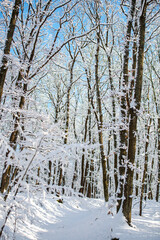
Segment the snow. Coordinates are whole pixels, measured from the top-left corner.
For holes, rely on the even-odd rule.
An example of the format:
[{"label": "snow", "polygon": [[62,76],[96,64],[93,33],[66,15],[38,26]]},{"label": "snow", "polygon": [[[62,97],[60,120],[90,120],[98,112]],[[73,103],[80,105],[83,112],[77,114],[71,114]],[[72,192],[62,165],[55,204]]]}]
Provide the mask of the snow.
[{"label": "snow", "polygon": [[[57,198],[46,195],[44,196],[31,198],[17,197],[18,201],[17,208],[14,209],[11,216],[8,221],[4,231],[6,239],[23,240],[72,240],[107,240],[114,238],[118,238],[121,240],[130,240],[134,239],[149,240],[160,240],[160,203],[148,200],[143,210],[143,215],[141,218],[138,214],[138,204],[133,204],[133,212],[132,221],[133,227],[128,226],[124,218],[121,213],[115,214],[114,205],[105,203],[102,199],[93,199],[74,197],[63,197],[63,203],[57,202]],[[2,222],[4,213],[4,208],[1,204],[0,211],[0,222]],[[109,210],[111,214],[108,214]]]}]

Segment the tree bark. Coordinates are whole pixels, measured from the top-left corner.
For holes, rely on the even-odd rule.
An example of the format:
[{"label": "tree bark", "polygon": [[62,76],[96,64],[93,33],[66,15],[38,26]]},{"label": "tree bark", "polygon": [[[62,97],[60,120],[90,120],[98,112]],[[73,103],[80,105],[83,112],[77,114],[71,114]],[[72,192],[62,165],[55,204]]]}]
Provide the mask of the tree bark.
[{"label": "tree bark", "polygon": [[147,177],[148,161],[148,150],[149,140],[149,136],[150,128],[151,120],[150,118],[149,124],[146,126],[147,130],[147,134],[145,146],[145,156],[144,167],[142,181],[141,191],[140,198],[140,204],[139,211],[139,215],[142,216],[142,204],[144,192],[144,190],[147,186],[146,181],[147,181]]},{"label": "tree bark", "polygon": [[2,61],[0,69],[0,104],[2,99],[3,89],[7,72],[8,68],[7,66],[8,60],[8,56],[10,53],[11,46],[13,38],[13,35],[15,30],[16,22],[18,17],[20,4],[21,4],[21,0],[15,0],[15,2],[13,8],[11,17],[8,29],[7,36],[6,40],[3,54]]},{"label": "tree bark", "polygon": [[158,176],[157,183],[156,196],[156,200],[158,203],[159,198],[160,184],[160,118],[158,118]]},{"label": "tree bark", "polygon": [[[72,62],[70,68],[70,81],[69,86],[67,90],[67,94],[66,107],[66,114],[65,125],[65,129],[64,144],[66,145],[68,141],[69,122],[70,118],[70,94],[73,82],[73,73],[74,65],[76,60],[77,54],[77,52],[74,52],[74,57],[72,58]],[[61,162],[60,168],[60,172],[58,185],[60,186],[63,185],[64,187],[65,183],[65,177],[66,173],[63,174],[62,169],[62,164]],[[69,52],[70,54],[71,56],[71,52]]]},{"label": "tree bark", "polygon": [[[9,155],[10,151],[8,150],[6,154],[6,162],[4,163],[4,167],[1,180],[1,185],[0,190],[2,194],[5,191],[3,190],[7,190],[7,192],[5,198],[7,198],[7,196],[10,190],[10,187],[8,188],[10,180],[11,179],[12,181],[17,174],[18,173],[18,169],[16,165],[13,171],[12,177],[10,176],[11,170],[13,166],[10,163],[8,166],[7,161],[7,159]],[[9,143],[10,141],[10,146],[15,150],[16,150],[18,134],[19,134],[18,126],[20,121],[20,114],[21,113],[17,112],[17,116],[15,118],[14,129],[10,136]],[[19,108],[22,109],[23,109],[25,102],[25,97],[23,96],[21,96],[19,104]],[[22,79],[22,76],[20,72],[19,73],[17,81],[17,85],[18,85],[18,81],[19,83]],[[24,84],[23,87],[23,93],[25,94],[27,90],[27,84]]]},{"label": "tree bark", "polygon": [[123,61],[123,67],[122,72],[123,70],[122,90],[122,94],[120,106],[121,108],[121,113],[120,111],[121,119],[122,123],[120,123],[120,145],[119,164],[119,189],[117,195],[117,200],[118,204],[117,208],[117,212],[119,211],[121,207],[123,194],[124,190],[125,167],[125,163],[127,159],[127,144],[128,132],[127,128],[128,116],[128,109],[127,107],[129,99],[128,98],[128,93],[126,89],[127,89],[128,85],[128,73],[129,53],[129,45],[130,41],[132,24],[135,10],[136,2],[136,0],[131,0],[130,3],[130,8],[128,17],[127,30],[125,40],[126,38],[125,43]]},{"label": "tree bark", "polygon": [[[88,165],[86,163],[86,168],[84,167],[85,163],[85,149],[83,149],[82,159],[81,166],[81,186],[79,192],[83,194],[84,194],[85,178],[86,174],[84,173],[89,170],[87,169],[86,169]],[[88,87],[88,109],[87,116],[85,122],[85,129],[83,141],[85,144],[87,137],[88,130],[89,131],[92,129],[88,129],[88,123],[90,116],[88,115],[91,115],[90,102],[90,90]],[[90,79],[88,75],[87,77],[87,81],[90,81]],[[90,133],[89,134],[90,136]]]},{"label": "tree bark", "polygon": [[[103,126],[103,119],[102,106],[100,92],[100,85],[98,67],[99,69],[99,57],[100,39],[100,27],[99,25],[97,32],[97,42],[96,46],[95,63],[95,74],[96,90],[97,102],[98,114],[99,116],[97,124],[98,128],[98,135],[100,147],[100,152],[102,168],[103,183],[104,197],[106,202],[107,202],[109,197],[108,196],[108,189],[107,172],[107,166],[104,151],[103,134],[102,130]],[[98,21],[98,16],[97,17],[97,23]],[[96,14],[98,15],[98,13]]]},{"label": "tree bark", "polygon": [[[135,193],[136,197],[138,197],[139,189],[139,182],[138,184],[139,176],[139,162],[140,148],[139,144],[138,145],[137,155],[136,170],[136,180]],[[139,143],[140,140],[139,139],[139,135],[138,138],[137,142]]]},{"label": "tree bark", "polygon": [[[116,118],[116,109],[115,98],[113,93],[114,89],[112,76],[111,71],[111,58],[108,54],[108,64],[109,74],[109,78],[112,94],[112,119],[114,128],[115,128]],[[117,170],[118,164],[117,159],[118,161],[117,150],[117,135],[116,130],[113,129],[113,133],[114,149],[114,177],[115,189],[115,193],[117,192],[118,184],[118,174]]]},{"label": "tree bark", "polygon": [[145,34],[146,12],[147,5],[146,0],[143,0],[141,4],[141,14],[139,18],[139,40],[138,44],[137,61],[137,69],[135,81],[136,81],[135,86],[135,92],[134,97],[136,106],[134,107],[136,108],[130,108],[129,115],[130,122],[129,123],[129,135],[128,156],[128,161],[127,165],[126,178],[124,188],[124,199],[122,209],[122,211],[129,225],[131,224],[131,217],[132,203],[133,183],[134,165],[135,161],[136,145],[136,135],[137,127],[138,111],[140,110],[141,98],[142,88],[143,72],[144,52]]}]

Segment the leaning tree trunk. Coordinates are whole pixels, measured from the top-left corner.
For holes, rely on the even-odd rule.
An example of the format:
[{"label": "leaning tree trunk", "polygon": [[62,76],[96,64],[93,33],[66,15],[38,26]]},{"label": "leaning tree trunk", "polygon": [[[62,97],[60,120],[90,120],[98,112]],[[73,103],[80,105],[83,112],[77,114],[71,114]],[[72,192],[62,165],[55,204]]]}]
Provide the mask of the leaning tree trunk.
[{"label": "leaning tree trunk", "polygon": [[[10,178],[12,182],[16,176],[18,171],[18,167],[16,167],[14,168],[12,176],[11,175],[11,171],[13,166],[10,163],[9,165],[7,160],[10,152],[11,151],[7,150],[6,155],[6,161],[5,161],[2,175],[1,182],[0,190],[2,194],[5,191],[3,190],[7,190],[7,192],[5,198],[7,198],[9,192],[11,188],[10,186],[9,188]],[[11,134],[9,139],[10,145],[14,150],[16,150],[17,140],[19,133],[18,127],[20,123],[20,112],[17,112],[17,116],[15,118],[14,129]],[[23,109],[25,102],[25,97],[23,96],[21,96],[19,104],[19,109]],[[22,80],[22,76],[20,71],[18,77],[16,85],[18,86],[18,83]],[[27,90],[27,84],[24,84],[23,87],[23,93],[25,96],[25,94]]]},{"label": "leaning tree trunk", "polygon": [[[28,77],[31,66],[35,53],[35,47],[37,43],[38,39],[38,35],[37,35],[34,41],[30,55],[28,65],[25,76],[23,76],[23,71],[21,68],[20,70],[17,78],[16,87],[22,90],[22,96],[20,97],[19,108],[19,109],[23,109],[25,104],[25,95],[27,91],[27,87],[28,85],[29,84],[25,83],[22,84],[21,80]],[[1,186],[1,192],[3,193],[5,189],[10,189],[10,187],[8,188],[10,176],[11,169],[11,165],[10,164],[8,165],[6,160],[6,163],[4,163],[4,170],[2,175]],[[20,116],[21,116],[20,112],[17,112],[17,116],[16,116],[14,125],[14,129],[10,136],[10,146],[15,150],[16,148],[17,140],[19,133],[18,127],[20,120]],[[15,167],[13,174],[11,178],[12,179],[17,175],[18,169],[19,168]],[[23,60],[25,61],[27,57],[26,52],[27,52],[27,48],[29,48],[29,45],[27,45],[24,54],[24,58]],[[8,158],[9,152],[7,152],[6,155],[6,159]],[[19,5],[17,6],[18,8],[21,2],[18,1]],[[7,197],[8,193],[8,191],[6,195]],[[18,13],[17,14],[18,16]]]},{"label": "leaning tree trunk", "polygon": [[15,2],[13,8],[11,17],[8,29],[6,40],[3,54],[2,61],[0,69],[0,103],[2,99],[3,89],[7,72],[8,68],[7,67],[8,60],[8,56],[10,53],[11,46],[13,38],[14,30],[15,32],[15,27],[19,12],[19,8],[21,3],[21,0],[15,0]]},{"label": "leaning tree trunk", "polygon": [[122,211],[129,225],[131,224],[131,216],[132,204],[133,182],[133,177],[134,171],[133,167],[135,162],[136,144],[136,135],[137,125],[138,113],[140,109],[141,99],[142,88],[143,72],[144,52],[145,34],[146,12],[147,5],[146,0],[142,1],[142,3],[141,14],[139,18],[139,40],[138,44],[137,61],[137,69],[135,81],[135,92],[134,97],[136,106],[134,107],[130,107],[129,112],[129,120],[130,118],[129,127],[129,135],[128,156],[128,161],[127,165],[126,178],[124,188],[124,199],[122,209]]}]

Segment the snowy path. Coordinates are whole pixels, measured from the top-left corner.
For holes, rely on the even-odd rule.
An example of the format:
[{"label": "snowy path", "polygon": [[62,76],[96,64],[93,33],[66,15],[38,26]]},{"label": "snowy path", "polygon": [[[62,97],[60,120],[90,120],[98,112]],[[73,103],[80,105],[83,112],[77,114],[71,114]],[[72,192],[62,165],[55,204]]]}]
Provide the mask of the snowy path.
[{"label": "snowy path", "polygon": [[135,209],[133,213],[133,224],[135,227],[131,228],[125,223],[123,217],[119,215],[114,218],[110,215],[107,215],[107,209],[102,201],[97,201],[84,199],[80,201],[72,199],[70,203],[59,204],[59,208],[63,211],[63,215],[58,218],[58,222],[54,224],[50,224],[46,226],[46,231],[38,234],[38,240],[97,240],[108,240],[112,237],[116,237],[122,240],[130,240],[134,239],[149,240],[160,240],[160,205],[154,202],[151,207],[149,204],[143,211],[143,217],[140,217]]},{"label": "snowy path", "polygon": [[[72,197],[64,198],[64,203],[58,203],[55,199],[46,197],[45,199],[41,198],[27,199],[22,202],[24,209],[21,209],[15,213],[13,212],[12,216],[8,222],[6,228],[8,239],[13,239],[13,232],[15,240],[109,240],[113,237],[119,238],[121,240],[160,240],[160,203],[156,203],[155,201],[147,201],[147,204],[143,211],[143,215],[141,218],[138,214],[138,204],[134,206],[133,211],[132,222],[134,226],[132,228],[127,225],[122,215],[120,214],[113,216],[108,214],[108,209],[103,200],[97,200]],[[16,230],[14,234],[14,228],[15,216],[16,218]],[[0,210],[0,222],[2,219],[3,213]]]},{"label": "snowy path", "polygon": [[[72,203],[70,201],[69,205],[64,203],[66,205],[60,204],[59,207],[61,212],[61,208],[62,210],[64,215],[58,218],[58,222],[54,223],[56,224],[51,224],[47,226],[47,231],[39,234],[39,240],[47,239],[48,240],[54,240],[52,239],[59,240],[82,240],[93,239],[95,240],[106,239],[106,230],[104,228],[104,218],[105,213],[103,213],[104,207],[102,201],[100,202],[92,202],[92,205],[87,203],[87,200],[85,201],[82,200],[81,203],[73,199],[72,200],[71,199]],[[106,209],[105,207],[105,211],[107,211]]]}]

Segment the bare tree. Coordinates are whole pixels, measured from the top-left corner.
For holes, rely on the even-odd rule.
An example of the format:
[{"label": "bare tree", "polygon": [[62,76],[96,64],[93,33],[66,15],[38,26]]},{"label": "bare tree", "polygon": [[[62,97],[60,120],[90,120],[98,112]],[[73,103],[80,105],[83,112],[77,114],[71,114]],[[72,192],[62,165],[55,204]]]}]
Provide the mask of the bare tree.
[{"label": "bare tree", "polygon": [[119,164],[119,190],[117,195],[118,199],[118,202],[117,210],[118,212],[121,206],[124,189],[125,166],[125,164],[127,157],[127,145],[128,131],[127,127],[128,115],[128,107],[127,109],[128,103],[128,91],[126,90],[128,86],[128,76],[129,51],[129,47],[131,35],[132,26],[134,14],[135,14],[136,0],[131,0],[130,3],[130,7],[128,15],[128,19],[126,32],[124,49],[123,64],[122,69],[123,73],[122,86],[122,94],[120,106],[121,108],[121,113],[120,111],[121,116],[120,131],[120,145]]},{"label": "bare tree", "polygon": [[7,65],[9,58],[10,51],[14,33],[17,19],[18,18],[20,3],[21,5],[21,0],[15,0],[14,4],[10,21],[8,28],[5,44],[4,51],[3,49],[3,54],[1,62],[0,71],[0,103],[2,99],[3,89],[5,81],[8,68]]},{"label": "bare tree", "polygon": [[[58,37],[64,23],[69,22],[68,14],[77,3],[76,1],[72,6],[67,5],[72,1],[70,0],[66,1],[54,7],[52,5],[52,0],[48,0],[43,6],[38,0],[37,6],[33,6],[31,2],[28,5],[28,13],[25,21],[24,18],[25,13],[24,6],[21,7],[21,19],[20,23],[21,27],[18,28],[21,42],[22,52],[22,57],[21,52],[16,46],[16,51],[18,55],[21,60],[27,67],[24,72],[23,65],[21,69],[20,69],[17,77],[15,86],[17,90],[21,92],[20,100],[16,96],[14,100],[18,101],[18,106],[20,110],[25,108],[25,100],[28,93],[28,88],[29,80],[36,76],[44,66],[46,66],[49,61],[68,43],[73,39],[71,38],[67,40],[55,51],[55,46],[58,40]],[[54,35],[52,44],[51,44],[49,52],[44,62],[43,58],[40,53],[40,59],[38,59],[39,63],[38,68],[36,63],[38,57],[37,55],[39,43],[43,29],[49,18],[59,9],[63,9],[63,12],[62,12],[58,22],[59,26],[56,31]],[[14,120],[14,129],[11,134],[9,140],[11,145],[15,150],[17,143],[17,139],[19,135],[19,124],[23,128],[22,123],[20,123],[20,115],[21,117],[20,111],[18,111]],[[2,175],[1,184],[1,192],[8,188],[11,170],[12,166],[9,164],[8,166],[7,161],[4,164],[4,170]],[[13,180],[17,173],[18,169],[15,166],[11,179]],[[28,26],[30,26],[30,20],[34,23],[30,29]],[[6,154],[6,159],[8,158],[9,150]],[[35,61],[35,70],[33,64]],[[32,11],[36,13],[32,15]],[[29,28],[29,35],[28,32],[28,28]],[[41,12],[43,14],[38,14]],[[27,30],[25,33],[25,28]]]},{"label": "bare tree", "polygon": [[140,109],[141,99],[142,88],[143,72],[144,49],[145,37],[145,29],[146,17],[147,1],[145,0],[141,2],[140,14],[139,19],[139,34],[138,39],[137,60],[137,68],[135,80],[135,91],[134,95],[135,103],[135,108],[130,106],[129,113],[129,134],[128,155],[128,160],[127,165],[126,178],[124,188],[124,195],[125,199],[124,199],[122,208],[123,213],[127,220],[128,224],[131,224],[131,216],[132,204],[133,182],[133,166],[135,161],[136,145],[136,135],[135,133],[137,129],[137,125],[138,113]]}]

